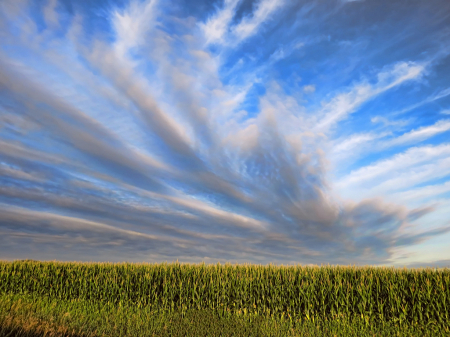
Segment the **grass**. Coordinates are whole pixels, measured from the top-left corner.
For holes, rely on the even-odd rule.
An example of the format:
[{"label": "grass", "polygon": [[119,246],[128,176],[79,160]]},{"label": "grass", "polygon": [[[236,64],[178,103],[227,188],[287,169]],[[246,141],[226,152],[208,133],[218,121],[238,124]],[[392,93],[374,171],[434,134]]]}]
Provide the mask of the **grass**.
[{"label": "grass", "polygon": [[5,294],[0,297],[0,335],[25,336],[71,336],[75,337],[96,336],[275,336],[450,336],[450,331],[433,325],[427,327],[416,325],[387,323],[383,325],[368,325],[362,319],[306,322],[294,324],[287,320],[273,319],[265,317],[246,317],[233,314],[226,317],[221,317],[209,310],[195,310],[187,311],[184,315],[179,312],[154,312],[146,308],[138,309],[132,306],[116,307],[110,304],[93,303],[81,300],[65,301],[27,295]]},{"label": "grass", "polygon": [[47,263],[26,261],[22,262],[0,262],[0,336],[301,336],[450,336],[450,322],[448,316],[450,305],[450,271],[377,269],[371,268],[322,268],[259,266],[216,266],[168,264],[125,264]]}]

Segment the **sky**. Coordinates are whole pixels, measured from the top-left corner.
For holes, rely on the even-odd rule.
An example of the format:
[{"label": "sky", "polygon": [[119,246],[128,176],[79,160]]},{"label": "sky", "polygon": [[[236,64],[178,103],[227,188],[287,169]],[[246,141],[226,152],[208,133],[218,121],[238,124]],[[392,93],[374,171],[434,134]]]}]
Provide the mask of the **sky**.
[{"label": "sky", "polygon": [[438,267],[450,267],[450,64],[450,2],[446,0],[325,0],[299,1],[277,0],[108,0],[86,1],[54,0],[1,0],[0,5],[0,260],[30,259],[72,261],[224,263]]}]

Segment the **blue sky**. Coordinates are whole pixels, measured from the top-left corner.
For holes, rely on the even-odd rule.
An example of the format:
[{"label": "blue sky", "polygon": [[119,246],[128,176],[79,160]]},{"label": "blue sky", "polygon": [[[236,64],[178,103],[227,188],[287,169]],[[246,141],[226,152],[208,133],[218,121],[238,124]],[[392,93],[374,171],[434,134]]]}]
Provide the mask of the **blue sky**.
[{"label": "blue sky", "polygon": [[180,1],[136,0],[127,1],[3,0],[0,4],[0,258],[91,261],[204,262],[402,266],[450,266],[450,48],[450,2],[443,0],[419,1],[303,1],[269,0]]}]

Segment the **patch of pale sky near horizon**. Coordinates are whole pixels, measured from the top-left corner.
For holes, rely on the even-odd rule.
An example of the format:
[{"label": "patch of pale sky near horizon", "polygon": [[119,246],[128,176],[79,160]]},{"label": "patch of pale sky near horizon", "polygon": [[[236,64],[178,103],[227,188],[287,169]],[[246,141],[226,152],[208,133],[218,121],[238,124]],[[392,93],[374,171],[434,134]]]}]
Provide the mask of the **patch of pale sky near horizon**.
[{"label": "patch of pale sky near horizon", "polygon": [[[416,244],[410,247],[400,247],[395,249],[395,253],[391,257],[392,264],[406,265],[416,263],[431,263],[437,260],[436,251],[439,251],[439,256],[444,257],[450,256],[450,233],[446,233],[429,239],[421,243]],[[411,208],[419,207],[428,205],[436,208],[434,211],[425,215],[420,219],[412,223],[413,227],[409,230],[419,232],[450,225],[450,199],[441,198],[437,195],[433,198],[424,203],[420,198],[414,202],[414,200],[401,199],[401,193],[398,194],[386,195],[386,200],[404,205]],[[426,186],[421,189],[426,189]]]},{"label": "patch of pale sky near horizon", "polygon": [[[446,234],[441,236],[429,239],[423,243],[417,244],[411,247],[403,247],[399,248],[397,252],[393,255],[391,259],[393,264],[397,264],[401,266],[404,264],[406,265],[416,263],[431,263],[439,260],[435,252],[439,250],[439,255],[443,260],[450,255],[450,248],[448,242],[450,242],[450,234]],[[400,257],[405,254],[408,255],[405,259]]]}]

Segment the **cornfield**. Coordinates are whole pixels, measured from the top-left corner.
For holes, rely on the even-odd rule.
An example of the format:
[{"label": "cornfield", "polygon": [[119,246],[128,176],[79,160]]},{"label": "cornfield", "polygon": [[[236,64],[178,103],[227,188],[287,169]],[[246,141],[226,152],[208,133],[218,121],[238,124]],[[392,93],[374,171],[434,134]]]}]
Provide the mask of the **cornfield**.
[{"label": "cornfield", "polygon": [[442,324],[449,322],[450,302],[450,269],[440,271],[366,267],[308,267],[294,266],[228,265],[155,264],[71,263],[53,262],[17,261],[13,262],[0,262],[0,293],[33,294],[63,300],[82,300],[102,302],[118,306],[130,304],[138,308],[147,307],[157,310],[178,311],[185,312],[190,309],[211,309],[220,314],[262,315],[297,320],[327,320],[358,316],[370,323],[384,321],[396,321],[408,323]]}]

